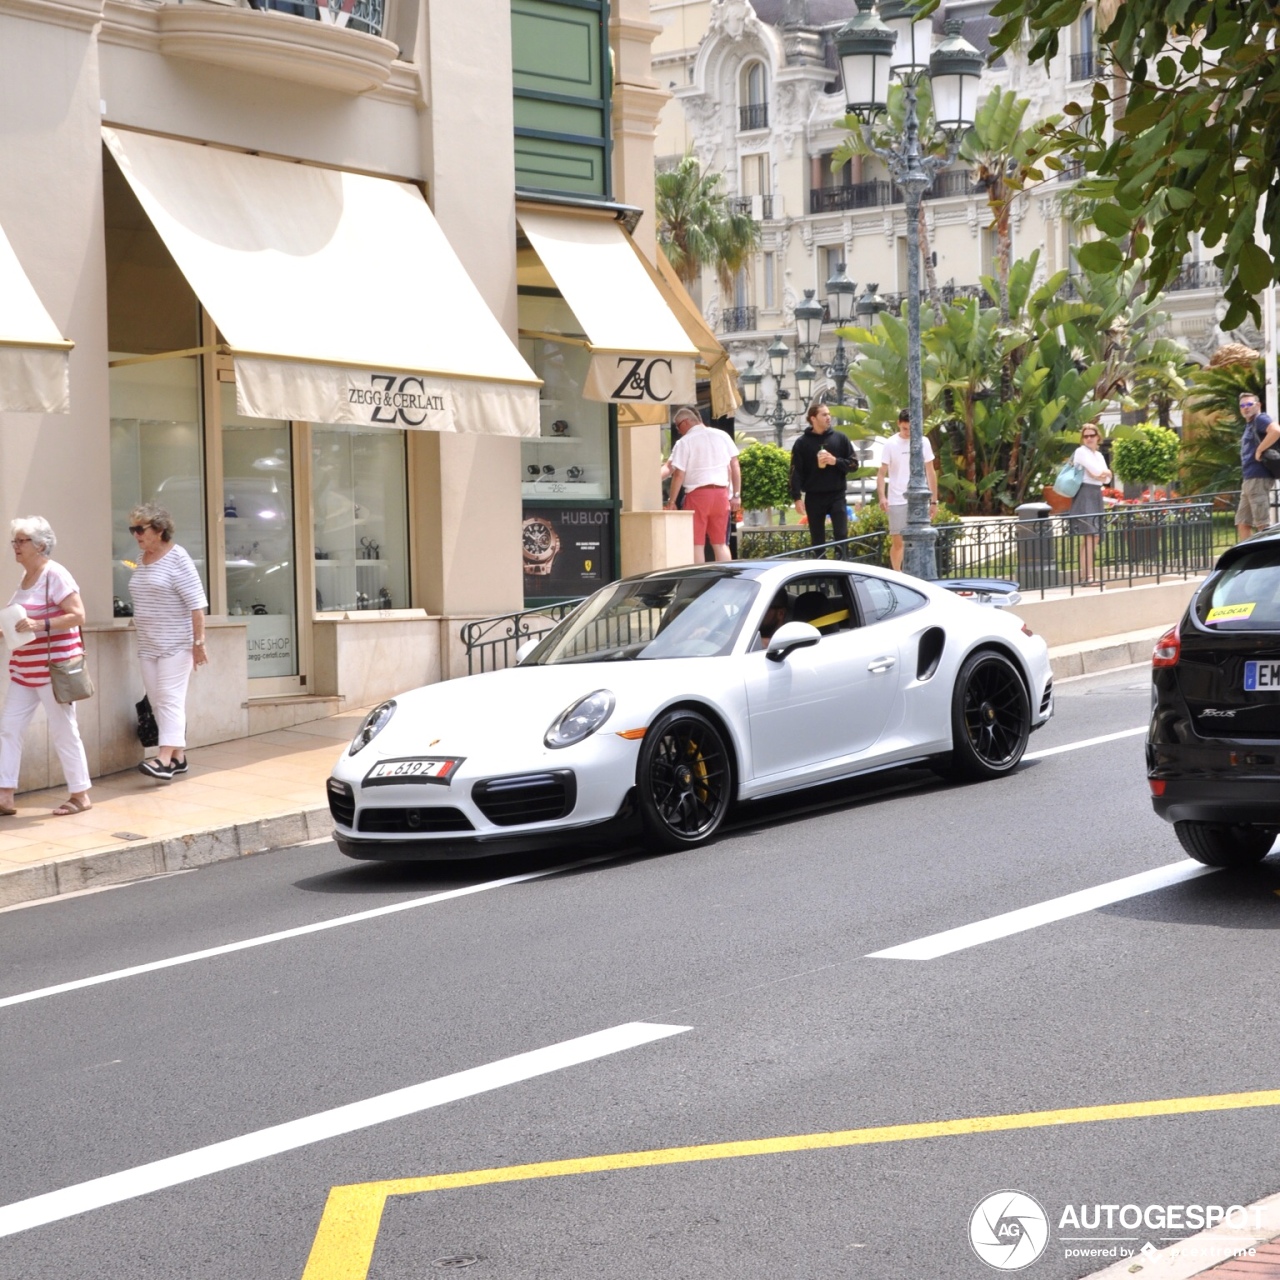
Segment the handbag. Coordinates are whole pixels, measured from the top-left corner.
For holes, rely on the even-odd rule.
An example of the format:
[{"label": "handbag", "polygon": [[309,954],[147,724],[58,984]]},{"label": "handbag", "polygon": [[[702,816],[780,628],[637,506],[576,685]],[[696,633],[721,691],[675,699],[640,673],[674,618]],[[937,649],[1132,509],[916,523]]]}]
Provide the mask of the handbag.
[{"label": "handbag", "polygon": [[137,717],[137,736],[140,743],[144,748],[159,746],[159,733],[158,724],[147,695],[142,698],[135,706]]},{"label": "handbag", "polygon": [[1060,495],[1067,498],[1074,498],[1082,485],[1084,477],[1084,468],[1068,460],[1062,464],[1053,483],[1052,488]]},{"label": "handbag", "polygon": [[[48,666],[51,686],[56,702],[64,705],[93,697],[95,689],[87,667],[84,653],[59,661],[49,661]],[[48,580],[46,576],[46,609],[50,605]]]},{"label": "handbag", "polygon": [[1261,464],[1273,478],[1280,478],[1280,446],[1274,445],[1263,451],[1258,460]]}]

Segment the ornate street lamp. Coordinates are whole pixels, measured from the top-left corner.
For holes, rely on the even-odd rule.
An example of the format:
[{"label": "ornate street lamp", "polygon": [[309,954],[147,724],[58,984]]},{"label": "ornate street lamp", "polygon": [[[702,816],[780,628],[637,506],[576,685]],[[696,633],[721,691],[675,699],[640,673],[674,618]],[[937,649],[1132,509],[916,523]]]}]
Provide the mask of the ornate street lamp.
[{"label": "ornate street lamp", "polygon": [[798,341],[798,350],[810,352],[817,347],[820,341],[824,314],[823,305],[815,300],[815,289],[805,289],[804,298],[794,309]]},{"label": "ornate street lamp", "polygon": [[[885,162],[892,178],[903,192],[907,239],[908,403],[911,421],[907,527],[904,538],[904,570],[921,578],[936,578],[935,533],[929,521],[930,492],[924,472],[920,311],[919,205],[937,172],[953,161],[964,133],[973,123],[978,82],[984,63],[982,55],[961,37],[959,21],[948,20],[945,39],[929,58],[929,22],[917,17],[912,0],[882,0],[878,18],[872,0],[857,0],[858,13],[837,33],[836,42],[848,109],[857,119],[865,148]],[[905,108],[903,132],[891,147],[877,146],[866,128],[887,108],[889,72],[896,75],[903,88]],[[931,79],[938,128],[946,142],[946,156],[924,155],[920,147],[917,90],[925,74]]]}]

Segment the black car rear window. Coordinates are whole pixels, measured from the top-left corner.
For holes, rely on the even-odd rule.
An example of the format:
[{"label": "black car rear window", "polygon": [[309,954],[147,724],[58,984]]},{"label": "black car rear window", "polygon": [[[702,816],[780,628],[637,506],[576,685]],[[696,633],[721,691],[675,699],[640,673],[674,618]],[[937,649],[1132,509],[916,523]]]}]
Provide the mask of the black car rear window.
[{"label": "black car rear window", "polygon": [[1211,630],[1250,631],[1280,631],[1280,546],[1273,545],[1245,553],[1206,585],[1195,600],[1195,616],[1201,624]]}]

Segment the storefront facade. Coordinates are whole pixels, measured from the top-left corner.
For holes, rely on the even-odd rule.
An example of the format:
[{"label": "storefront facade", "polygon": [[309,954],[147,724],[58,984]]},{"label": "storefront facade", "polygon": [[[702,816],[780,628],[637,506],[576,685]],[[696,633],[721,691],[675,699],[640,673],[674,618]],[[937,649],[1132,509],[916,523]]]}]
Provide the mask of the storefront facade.
[{"label": "storefront facade", "polygon": [[[127,512],[141,501],[167,506],[210,594],[211,669],[192,684],[193,745],[314,718],[462,672],[459,623],[581,591],[624,572],[686,561],[684,518],[660,511],[658,425],[689,385],[700,349],[663,300],[652,264],[652,135],[663,95],[648,77],[648,1],[408,0],[384,8],[354,3],[280,13],[211,2],[156,6],[136,0],[0,0],[0,229],[0,452],[0,491],[6,516],[44,514],[58,533],[57,557],[79,580],[90,620],[89,647],[100,693],[80,713],[95,774],[136,760]],[[53,777],[37,724],[24,763],[24,789]],[[595,248],[555,246],[569,217]],[[651,324],[615,333],[608,312],[647,315]],[[591,275],[612,281],[613,293],[580,287]],[[531,246],[574,259],[553,268]]]}]

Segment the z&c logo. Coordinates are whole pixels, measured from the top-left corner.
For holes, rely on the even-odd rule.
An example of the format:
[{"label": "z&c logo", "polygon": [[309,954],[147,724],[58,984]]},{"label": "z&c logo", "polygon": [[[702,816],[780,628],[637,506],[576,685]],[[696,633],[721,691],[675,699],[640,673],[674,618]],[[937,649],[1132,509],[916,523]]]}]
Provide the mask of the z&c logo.
[{"label": "z&c logo", "polygon": [[997,1270],[1014,1271],[1027,1267],[1040,1257],[1048,1243],[1049,1225],[1045,1211],[1033,1197],[1016,1190],[1004,1190],[988,1196],[976,1206],[970,1218],[968,1230],[971,1245],[980,1260]]}]

